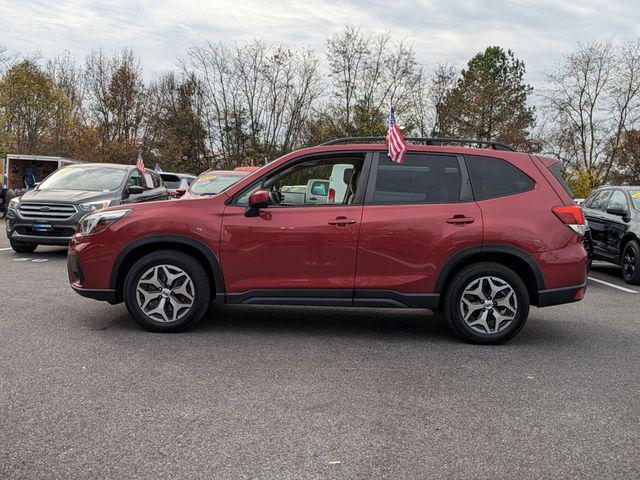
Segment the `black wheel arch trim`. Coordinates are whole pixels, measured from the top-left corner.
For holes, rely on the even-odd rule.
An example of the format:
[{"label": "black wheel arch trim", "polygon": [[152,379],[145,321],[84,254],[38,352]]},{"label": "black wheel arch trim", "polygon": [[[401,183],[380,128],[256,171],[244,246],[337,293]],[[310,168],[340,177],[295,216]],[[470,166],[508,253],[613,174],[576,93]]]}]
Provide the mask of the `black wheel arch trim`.
[{"label": "black wheel arch trim", "polygon": [[446,262],[441,271],[436,282],[434,291],[439,294],[443,289],[450,276],[451,272],[463,261],[475,255],[481,254],[496,253],[506,254],[514,256],[522,260],[527,263],[533,273],[536,283],[536,289],[539,291],[545,289],[543,275],[537,262],[530,254],[523,250],[509,245],[495,244],[486,244],[465,248],[457,252]]},{"label": "black wheel arch trim", "polygon": [[224,302],[225,292],[225,288],[224,279],[220,262],[215,254],[205,243],[187,236],[177,235],[162,235],[151,235],[137,239],[125,245],[118,255],[113,266],[110,277],[109,288],[116,292],[119,274],[124,260],[133,250],[146,245],[155,244],[180,244],[197,249],[201,253],[207,258],[213,272],[216,302]]}]

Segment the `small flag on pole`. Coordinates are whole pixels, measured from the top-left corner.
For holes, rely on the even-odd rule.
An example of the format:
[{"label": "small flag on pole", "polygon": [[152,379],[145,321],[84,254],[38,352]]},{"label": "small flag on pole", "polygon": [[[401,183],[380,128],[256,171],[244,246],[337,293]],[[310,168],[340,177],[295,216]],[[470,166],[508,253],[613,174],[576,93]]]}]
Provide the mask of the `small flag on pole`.
[{"label": "small flag on pole", "polygon": [[400,164],[404,163],[405,156],[408,146],[395,119],[394,108],[392,105],[390,109],[388,130],[386,138],[388,146],[388,156],[391,161]]},{"label": "small flag on pole", "polygon": [[156,163],[154,170],[154,171],[158,173],[162,172],[162,170],[159,164],[160,163]]},{"label": "small flag on pole", "polygon": [[138,171],[142,174],[146,173],[145,172],[145,168],[144,163],[141,152],[139,149],[136,163],[136,167]]}]

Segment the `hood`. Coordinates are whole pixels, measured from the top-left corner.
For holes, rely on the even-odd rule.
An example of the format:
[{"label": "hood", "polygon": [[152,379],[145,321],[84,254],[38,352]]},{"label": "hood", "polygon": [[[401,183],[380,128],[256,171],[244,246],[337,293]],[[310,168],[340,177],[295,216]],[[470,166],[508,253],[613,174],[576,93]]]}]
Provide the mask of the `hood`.
[{"label": "hood", "polygon": [[21,196],[21,201],[48,202],[73,203],[111,198],[113,198],[115,192],[88,191],[76,190],[52,189],[46,189],[42,190],[36,189],[27,192]]}]

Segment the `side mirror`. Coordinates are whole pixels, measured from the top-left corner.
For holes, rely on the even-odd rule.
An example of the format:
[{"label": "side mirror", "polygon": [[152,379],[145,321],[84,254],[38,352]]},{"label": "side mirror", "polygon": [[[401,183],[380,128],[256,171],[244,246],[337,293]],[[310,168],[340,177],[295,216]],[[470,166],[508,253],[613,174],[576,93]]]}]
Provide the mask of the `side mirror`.
[{"label": "side mirror", "polygon": [[257,190],[250,195],[248,201],[248,207],[244,215],[248,217],[259,216],[259,210],[268,206],[270,202],[269,192],[265,190]]},{"label": "side mirror", "polygon": [[126,188],[125,192],[127,197],[130,195],[136,195],[141,194],[144,192],[144,188],[138,185],[131,185]]},{"label": "side mirror", "polygon": [[610,207],[606,209],[607,213],[613,215],[623,217],[623,218],[628,216],[628,211],[624,207],[614,206],[615,207]]},{"label": "side mirror", "polygon": [[185,194],[187,190],[184,188],[178,188],[180,189],[176,189],[175,194],[176,192],[176,198],[180,198],[181,197]]}]

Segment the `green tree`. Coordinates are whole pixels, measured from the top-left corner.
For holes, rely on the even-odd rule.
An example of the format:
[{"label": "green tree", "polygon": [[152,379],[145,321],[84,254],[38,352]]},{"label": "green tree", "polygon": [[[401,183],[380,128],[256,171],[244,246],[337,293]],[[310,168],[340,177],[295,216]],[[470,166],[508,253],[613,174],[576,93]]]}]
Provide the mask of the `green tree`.
[{"label": "green tree", "polygon": [[493,46],[475,55],[461,73],[456,85],[446,94],[443,100],[437,107],[437,130],[433,133],[438,136],[447,136],[499,141],[529,150],[533,147],[529,131],[534,125],[534,107],[527,107],[527,99],[533,88],[524,83],[525,64],[516,58],[511,50],[504,51],[501,47]]},{"label": "green tree", "polygon": [[11,67],[5,76],[0,82],[0,123],[3,131],[0,137],[5,139],[6,144],[4,148],[21,153],[46,153],[48,140],[55,125],[62,121],[60,117],[68,108],[68,101],[61,89],[57,87],[52,78],[31,61],[25,60]]}]

